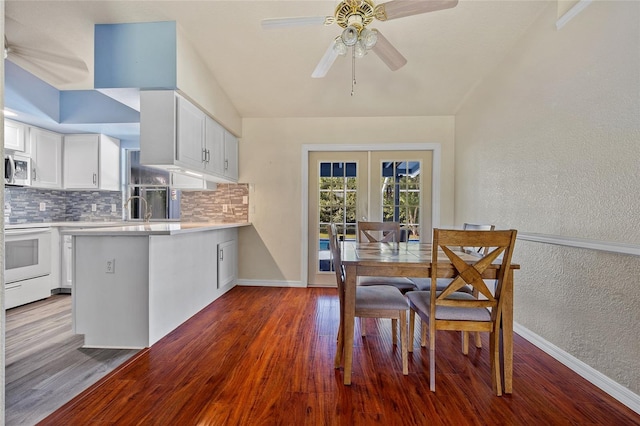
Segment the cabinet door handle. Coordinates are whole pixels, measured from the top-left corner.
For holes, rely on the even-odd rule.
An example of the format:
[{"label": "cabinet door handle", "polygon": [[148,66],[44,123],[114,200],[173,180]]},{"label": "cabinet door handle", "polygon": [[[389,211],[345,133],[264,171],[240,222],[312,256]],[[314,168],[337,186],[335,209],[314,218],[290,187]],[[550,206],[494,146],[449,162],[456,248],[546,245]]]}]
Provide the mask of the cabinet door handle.
[{"label": "cabinet door handle", "polygon": [[228,159],[225,159],[225,163],[223,164],[225,164],[224,169],[227,170],[228,170]]},{"label": "cabinet door handle", "polygon": [[223,249],[220,249],[219,252],[219,260],[223,261],[224,260],[223,257],[224,257],[223,254]]},{"label": "cabinet door handle", "polygon": [[210,161],[210,150],[207,150],[207,163],[211,162]]},{"label": "cabinet door handle", "polygon": [[32,170],[32,178],[35,182],[36,178],[36,170],[34,167]]},{"label": "cabinet door handle", "polygon": [[204,162],[208,161],[207,160],[207,150],[203,148],[202,151],[201,161]]}]

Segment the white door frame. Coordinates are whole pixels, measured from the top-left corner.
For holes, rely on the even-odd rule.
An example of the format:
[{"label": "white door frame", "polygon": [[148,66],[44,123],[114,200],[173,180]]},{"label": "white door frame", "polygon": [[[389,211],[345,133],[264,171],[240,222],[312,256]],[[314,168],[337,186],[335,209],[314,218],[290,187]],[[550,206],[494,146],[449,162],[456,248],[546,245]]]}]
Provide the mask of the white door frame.
[{"label": "white door frame", "polygon": [[308,190],[309,152],[336,151],[432,151],[432,198],[431,202],[432,210],[431,215],[433,228],[439,227],[440,217],[440,185],[441,163],[441,145],[436,143],[414,143],[392,144],[302,144],[301,166],[302,164],[301,188],[302,215],[301,226],[301,277],[300,281],[304,287],[308,287],[308,208],[309,194]]}]

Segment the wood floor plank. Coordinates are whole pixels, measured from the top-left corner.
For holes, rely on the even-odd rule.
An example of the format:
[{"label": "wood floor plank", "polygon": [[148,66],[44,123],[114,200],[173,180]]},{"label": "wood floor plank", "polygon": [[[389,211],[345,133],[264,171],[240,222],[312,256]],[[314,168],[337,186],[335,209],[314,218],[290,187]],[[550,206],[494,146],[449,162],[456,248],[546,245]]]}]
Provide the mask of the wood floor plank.
[{"label": "wood floor plank", "polygon": [[42,421],[43,425],[127,424],[226,425],[339,425],[347,424],[440,425],[564,425],[640,425],[639,416],[518,336],[514,340],[514,394],[496,398],[491,391],[487,336],[483,336],[483,349],[471,349],[468,357],[461,353],[459,332],[438,332],[436,393],[429,391],[429,351],[418,346],[420,329],[416,327],[414,352],[409,357],[409,376],[402,375],[399,349],[391,344],[390,321],[366,319],[367,337],[356,336],[354,346],[353,385],[342,385],[342,370],[333,368],[338,320],[338,304],[335,289],[263,288],[235,287],[130,363],[118,369],[101,382]]}]

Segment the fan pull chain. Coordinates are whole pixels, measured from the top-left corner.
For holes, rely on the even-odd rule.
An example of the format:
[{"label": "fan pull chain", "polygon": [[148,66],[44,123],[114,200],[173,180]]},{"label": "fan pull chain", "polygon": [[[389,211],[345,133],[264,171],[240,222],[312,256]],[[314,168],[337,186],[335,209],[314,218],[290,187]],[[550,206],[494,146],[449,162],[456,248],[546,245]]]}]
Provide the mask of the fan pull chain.
[{"label": "fan pull chain", "polygon": [[351,96],[354,96],[354,87],[356,83],[355,65],[356,59],[355,51],[355,47],[356,46],[352,47],[352,73]]}]

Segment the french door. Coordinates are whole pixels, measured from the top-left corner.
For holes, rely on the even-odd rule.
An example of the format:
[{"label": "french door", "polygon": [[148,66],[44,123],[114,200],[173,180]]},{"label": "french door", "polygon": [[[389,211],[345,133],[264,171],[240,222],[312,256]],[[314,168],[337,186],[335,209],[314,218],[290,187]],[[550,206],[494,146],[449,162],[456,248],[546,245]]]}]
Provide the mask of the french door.
[{"label": "french door", "polygon": [[380,221],[398,221],[407,231],[409,241],[419,241],[423,230],[431,232],[431,173],[432,151],[343,151],[339,152],[310,152],[308,168],[308,284],[318,286],[335,286],[335,274],[332,270],[327,235],[328,223],[336,223],[339,237],[343,240],[355,240],[357,220]]}]

